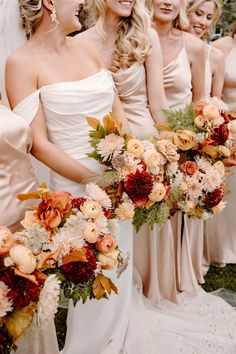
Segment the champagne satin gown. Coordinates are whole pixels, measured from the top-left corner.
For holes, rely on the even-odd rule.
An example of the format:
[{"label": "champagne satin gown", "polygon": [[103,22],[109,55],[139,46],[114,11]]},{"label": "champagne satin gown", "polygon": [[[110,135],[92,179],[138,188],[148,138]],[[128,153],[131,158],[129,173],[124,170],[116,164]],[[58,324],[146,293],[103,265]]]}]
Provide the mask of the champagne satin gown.
[{"label": "champagne satin gown", "polygon": [[[101,173],[104,167],[88,156],[91,149],[89,142],[89,132],[90,128],[85,117],[94,117],[102,121],[103,117],[111,111],[114,99],[114,83],[110,73],[106,70],[101,70],[95,74],[78,81],[57,83],[42,87],[30,96],[25,98],[14,110],[20,112],[30,124],[37,112],[40,101],[44,110],[49,140],[73,158],[94,172]],[[88,301],[84,304],[80,302],[74,307],[71,300],[68,311],[66,340],[63,354],[118,354],[123,345],[128,324],[131,299],[132,275],[132,256],[126,270],[117,280],[116,270],[107,272],[107,276],[111,277],[118,289],[119,295],[112,294],[108,299]],[[50,183],[53,189],[67,191],[76,196],[86,196],[85,186],[67,179],[51,170],[50,175]],[[120,222],[121,229],[118,244],[124,256],[128,253],[132,254],[132,231],[131,222]]]},{"label": "champagne satin gown", "polygon": [[[144,225],[138,233],[134,232],[134,264],[142,279],[144,294],[154,302],[158,302],[162,299],[167,299],[176,302],[176,273],[174,259],[174,251],[173,238],[170,220],[166,224],[160,231],[156,224],[152,231],[148,225]],[[125,69],[121,69],[112,74],[117,90],[128,120],[131,133],[135,136],[143,138],[148,138],[156,135],[157,131],[154,127],[155,123],[149,111],[148,104],[146,81],[146,73],[144,65],[136,63]]]},{"label": "champagne satin gown", "polygon": [[[199,239],[203,239],[203,221],[195,218],[189,218],[185,215],[183,216],[179,213],[172,218],[172,227],[174,238],[174,246],[176,270],[177,275],[176,279],[177,285],[177,289],[188,295],[195,295],[200,291],[194,268],[195,259],[202,255],[201,247],[196,250],[195,246]],[[170,108],[174,110],[183,108],[192,101],[192,79],[191,70],[187,55],[185,44],[185,37],[183,32],[182,36],[183,40],[183,46],[179,53],[174,60],[164,67],[163,71],[164,81],[164,86],[167,100]],[[181,234],[181,226],[182,228],[182,237]]]},{"label": "champagne satin gown", "polygon": [[[8,226],[12,232],[16,231],[20,226],[20,221],[24,218],[24,214],[27,208],[32,205],[32,201],[26,201],[22,202],[17,199],[16,195],[22,193],[28,193],[36,190],[38,186],[29,154],[32,144],[32,135],[30,126],[21,116],[17,115],[4,106],[0,104],[0,225]],[[27,329],[23,336],[20,337],[16,343],[18,348],[15,354],[58,354],[59,352],[54,323],[53,321],[48,325],[43,327],[31,326]]]},{"label": "champagne satin gown", "polygon": [[[206,255],[205,255],[208,265],[213,264],[220,265],[222,266],[228,263],[236,263],[236,221],[235,216],[236,194],[236,167],[229,168],[234,174],[228,178],[227,186],[230,190],[230,194],[226,196],[227,204],[225,209],[223,212],[206,222],[205,238],[206,240]],[[225,76],[224,85],[222,93],[222,100],[228,105],[229,109],[236,109],[236,71],[235,67],[236,57],[236,47],[233,47],[227,57],[225,63]]]}]

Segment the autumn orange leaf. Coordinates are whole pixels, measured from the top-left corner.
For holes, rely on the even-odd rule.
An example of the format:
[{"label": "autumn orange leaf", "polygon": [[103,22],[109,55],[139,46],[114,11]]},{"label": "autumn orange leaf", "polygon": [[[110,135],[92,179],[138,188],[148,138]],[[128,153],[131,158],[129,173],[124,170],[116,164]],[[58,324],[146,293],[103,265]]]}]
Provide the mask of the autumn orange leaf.
[{"label": "autumn orange leaf", "polygon": [[100,125],[100,121],[97,119],[92,117],[88,117],[86,118],[88,123],[93,129],[97,129]]},{"label": "autumn orange leaf", "polygon": [[70,254],[65,256],[62,258],[62,262],[63,264],[67,264],[73,262],[78,262],[78,261],[82,262],[86,262],[87,260],[86,254],[87,250],[85,248],[81,248],[71,252]]}]

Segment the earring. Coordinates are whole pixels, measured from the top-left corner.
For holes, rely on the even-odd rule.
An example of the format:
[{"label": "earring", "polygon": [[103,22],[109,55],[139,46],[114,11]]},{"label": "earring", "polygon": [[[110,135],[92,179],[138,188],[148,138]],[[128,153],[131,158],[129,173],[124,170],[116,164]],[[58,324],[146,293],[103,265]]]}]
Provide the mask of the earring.
[{"label": "earring", "polygon": [[56,10],[57,9],[53,8],[51,14],[50,13],[51,20],[52,22],[58,25],[59,23],[57,19],[57,15]]}]

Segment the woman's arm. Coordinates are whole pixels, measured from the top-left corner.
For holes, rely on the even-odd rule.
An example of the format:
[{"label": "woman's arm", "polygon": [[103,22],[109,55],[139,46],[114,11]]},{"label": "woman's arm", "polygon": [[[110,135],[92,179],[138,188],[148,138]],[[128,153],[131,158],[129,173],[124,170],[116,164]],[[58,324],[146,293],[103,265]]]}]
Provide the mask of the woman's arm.
[{"label": "woman's arm", "polygon": [[154,29],[151,29],[150,38],[150,42],[152,46],[151,53],[147,57],[145,61],[146,74],[147,82],[147,86],[149,106],[150,111],[153,118],[156,123],[161,124],[165,123],[165,118],[162,109],[168,108],[168,104],[166,98],[164,88],[163,75],[163,71],[162,54],[158,35]]},{"label": "woman's arm", "polygon": [[[75,182],[79,183],[94,176],[95,174],[55,145],[48,141],[46,124],[45,122],[44,113],[41,104],[40,105],[38,111],[31,124],[33,136],[33,144],[31,153],[39,160],[62,176]],[[36,78],[37,69],[34,65],[34,63],[26,57],[19,57],[16,55],[8,60],[6,68],[6,86],[10,104],[13,108],[26,97],[28,96],[37,90],[37,76]]]},{"label": "woman's arm", "polygon": [[115,93],[113,105],[113,113],[115,118],[117,122],[122,124],[122,130],[127,132],[129,131],[129,127],[127,118],[121,102],[117,93],[116,91]]},{"label": "woman's arm", "polygon": [[224,55],[217,49],[213,47],[211,49],[210,57],[210,61],[212,69],[212,85],[211,96],[214,97],[218,97],[220,100],[224,83],[225,67],[225,62]]},{"label": "woman's arm", "polygon": [[184,32],[186,44],[188,58],[190,62],[192,78],[192,99],[194,103],[205,98],[205,44],[199,39],[192,35],[188,33]]}]

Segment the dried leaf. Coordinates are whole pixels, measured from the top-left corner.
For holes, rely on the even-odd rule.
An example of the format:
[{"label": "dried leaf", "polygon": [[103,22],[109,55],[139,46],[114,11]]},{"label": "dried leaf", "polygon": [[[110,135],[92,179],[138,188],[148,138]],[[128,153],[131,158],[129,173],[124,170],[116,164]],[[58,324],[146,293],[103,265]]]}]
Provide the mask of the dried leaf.
[{"label": "dried leaf", "polygon": [[117,288],[110,278],[108,278],[109,282],[111,288],[115,294],[118,294],[118,289]]},{"label": "dried leaf", "polygon": [[28,280],[36,284],[38,284],[37,280],[36,279],[35,275],[29,274],[24,273],[19,270],[20,269],[14,268],[13,267],[15,275],[19,276]]},{"label": "dried leaf", "polygon": [[63,257],[62,259],[62,263],[65,264],[73,262],[79,262],[77,261],[85,262],[87,261],[86,252],[87,252],[85,248],[81,248],[71,252],[70,254]]},{"label": "dried leaf", "polygon": [[105,130],[115,132],[113,131],[117,131],[116,127],[116,123],[114,117],[112,113],[110,113],[103,118],[103,122]]},{"label": "dried leaf", "polygon": [[217,146],[207,145],[208,146],[204,146],[202,149],[202,151],[210,156],[214,159],[218,157],[219,153],[218,148]]},{"label": "dried leaf", "polygon": [[110,295],[112,290],[111,287],[109,280],[110,279],[105,276],[101,274],[98,275],[98,276],[101,283],[101,284],[104,288],[109,294]]},{"label": "dried leaf", "polygon": [[92,117],[88,117],[86,118],[88,123],[93,129],[97,129],[100,125],[100,121],[97,119]]},{"label": "dried leaf", "polygon": [[37,192],[30,192],[32,193],[24,194],[19,194],[18,193],[17,198],[22,201],[32,199],[39,199],[40,197],[39,193]]},{"label": "dried leaf", "polygon": [[105,292],[105,290],[102,284],[101,283],[99,276],[97,276],[94,281],[92,287],[93,289],[93,293],[96,299],[99,300],[104,296]]}]

